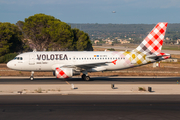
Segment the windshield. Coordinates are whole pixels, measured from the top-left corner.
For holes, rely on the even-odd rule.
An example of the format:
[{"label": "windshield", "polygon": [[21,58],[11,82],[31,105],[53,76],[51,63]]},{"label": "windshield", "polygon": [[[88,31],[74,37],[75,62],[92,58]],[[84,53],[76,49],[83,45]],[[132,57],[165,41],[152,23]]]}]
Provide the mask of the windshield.
[{"label": "windshield", "polygon": [[15,57],[14,60],[23,60],[23,58],[21,57]]}]

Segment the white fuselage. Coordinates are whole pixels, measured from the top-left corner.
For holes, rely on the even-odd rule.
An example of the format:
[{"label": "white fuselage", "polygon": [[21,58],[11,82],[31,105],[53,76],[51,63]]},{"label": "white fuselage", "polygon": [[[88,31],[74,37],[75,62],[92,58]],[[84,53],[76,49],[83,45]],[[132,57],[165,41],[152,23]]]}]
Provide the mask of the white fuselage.
[{"label": "white fuselage", "polygon": [[[10,68],[15,70],[26,71],[54,71],[56,67],[60,67],[66,65],[71,65],[71,66],[75,65],[77,66],[78,65],[98,63],[107,62],[106,64],[97,66],[92,70],[93,69],[86,70],[92,72],[98,71],[113,70],[115,70],[122,69],[132,67],[136,64],[132,63],[128,58],[127,60],[127,56],[123,54],[125,52],[119,52],[115,51],[111,52],[104,52],[106,51],[100,52],[80,52],[74,51],[67,52],[69,51],[61,51],[53,52],[51,51],[47,52],[43,51],[45,52],[30,52],[21,54],[17,56],[16,55],[16,59],[9,61],[7,65]],[[115,60],[118,60],[113,63],[111,62]]]}]

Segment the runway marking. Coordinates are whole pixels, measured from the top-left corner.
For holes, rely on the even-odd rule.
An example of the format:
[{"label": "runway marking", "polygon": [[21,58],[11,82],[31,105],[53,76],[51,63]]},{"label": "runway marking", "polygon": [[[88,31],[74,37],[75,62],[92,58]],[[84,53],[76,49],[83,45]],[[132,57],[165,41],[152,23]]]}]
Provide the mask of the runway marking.
[{"label": "runway marking", "polygon": [[70,84],[70,83],[66,81],[65,81],[69,86]]}]

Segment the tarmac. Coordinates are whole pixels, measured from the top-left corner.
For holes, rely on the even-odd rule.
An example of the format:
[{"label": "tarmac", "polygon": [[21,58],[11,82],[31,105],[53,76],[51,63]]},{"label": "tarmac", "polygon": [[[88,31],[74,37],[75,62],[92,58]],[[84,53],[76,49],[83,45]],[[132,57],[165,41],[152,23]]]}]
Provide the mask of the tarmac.
[{"label": "tarmac", "polygon": [[[1,84],[0,87],[0,95],[8,95],[31,94],[29,95],[36,94],[40,95],[51,94],[70,95],[80,95],[78,94],[91,95],[99,94],[106,95],[124,95],[129,94],[127,95],[134,94],[146,95],[151,94],[149,95],[155,94],[170,95],[174,94],[175,95],[179,95],[180,93],[180,88],[179,84],[134,84],[65,84],[61,85],[57,84],[51,84],[47,85],[43,84],[29,84],[31,85],[23,84]],[[149,87],[151,87],[151,91],[150,89]]]},{"label": "tarmac", "polygon": [[4,95],[0,96],[0,120],[41,120],[39,119],[48,120],[142,120],[180,120],[180,115],[179,113],[180,109],[180,95],[157,95],[153,94],[143,95],[61,95],[55,94],[51,95],[47,95]]}]

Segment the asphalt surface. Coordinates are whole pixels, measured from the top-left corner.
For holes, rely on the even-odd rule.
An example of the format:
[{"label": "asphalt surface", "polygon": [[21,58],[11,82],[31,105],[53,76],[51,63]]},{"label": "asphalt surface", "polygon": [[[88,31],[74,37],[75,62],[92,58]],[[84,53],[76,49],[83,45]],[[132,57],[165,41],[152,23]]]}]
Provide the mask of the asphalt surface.
[{"label": "asphalt surface", "polygon": [[4,96],[0,95],[0,120],[41,120],[39,119],[48,120],[106,120],[140,120],[138,119],[149,120],[155,119],[162,120],[180,120],[180,96],[178,95],[69,95],[65,96],[61,95],[22,95]]},{"label": "asphalt surface", "polygon": [[141,78],[143,77],[138,78],[138,77],[121,78],[121,76],[117,76],[119,77],[91,77],[91,81],[85,81],[80,78],[73,78],[65,79],[47,78],[36,78],[35,76],[34,81],[30,81],[30,79],[28,77],[24,78],[21,77],[21,78],[14,77],[10,78],[0,77],[0,84],[67,84],[67,81],[70,84],[113,84],[111,83],[116,84],[176,84],[178,80],[179,82],[180,80],[180,78],[178,77],[172,77],[162,78],[150,77],[152,78],[146,77]]}]

